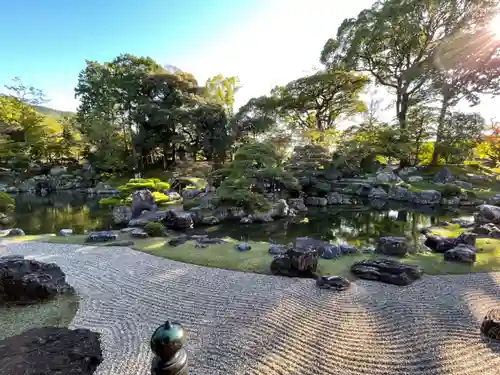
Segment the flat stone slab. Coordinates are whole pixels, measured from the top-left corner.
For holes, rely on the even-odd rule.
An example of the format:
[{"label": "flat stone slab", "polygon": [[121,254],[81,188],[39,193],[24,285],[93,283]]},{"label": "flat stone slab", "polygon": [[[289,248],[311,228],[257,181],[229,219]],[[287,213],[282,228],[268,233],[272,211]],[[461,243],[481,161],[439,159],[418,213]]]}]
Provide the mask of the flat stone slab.
[{"label": "flat stone slab", "polygon": [[259,275],[183,264],[125,248],[51,244],[30,242],[9,244],[7,250],[0,249],[4,253],[25,255],[58,263],[81,297],[80,306],[70,328],[87,328],[100,333],[104,358],[95,375],[126,375],[149,374],[152,355],[149,348],[149,339],[154,330],[167,319],[181,322],[187,330],[190,375],[304,375],[385,375],[390,374],[435,375],[498,375],[500,346],[481,340],[479,329],[482,319],[500,300],[500,273],[438,276],[424,276],[416,283],[403,287],[357,279],[348,289],[340,293],[318,289],[314,280]]}]

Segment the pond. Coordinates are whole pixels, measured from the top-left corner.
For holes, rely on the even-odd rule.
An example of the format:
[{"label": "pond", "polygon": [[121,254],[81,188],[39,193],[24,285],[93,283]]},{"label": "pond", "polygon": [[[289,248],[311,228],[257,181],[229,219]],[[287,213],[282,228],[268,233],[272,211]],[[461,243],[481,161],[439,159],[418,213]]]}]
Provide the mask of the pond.
[{"label": "pond", "polygon": [[[452,212],[392,203],[381,209],[374,208],[368,201],[366,205],[356,206],[330,206],[320,209],[310,208],[306,214],[286,220],[280,220],[265,224],[240,225],[233,223],[226,223],[212,227],[196,228],[195,232],[203,231],[218,237],[229,236],[239,240],[270,241],[281,243],[292,242],[296,237],[305,236],[353,242],[368,243],[384,235],[407,235],[415,238],[419,232],[420,228],[456,217],[472,216],[470,211],[458,211]],[[76,224],[88,230],[98,230],[115,229],[110,209],[102,209],[98,203],[99,197],[75,192],[59,192],[43,198],[32,194],[19,194],[15,197],[16,207],[13,226],[21,228],[28,234],[36,234],[57,233],[60,229],[69,228]]]}]

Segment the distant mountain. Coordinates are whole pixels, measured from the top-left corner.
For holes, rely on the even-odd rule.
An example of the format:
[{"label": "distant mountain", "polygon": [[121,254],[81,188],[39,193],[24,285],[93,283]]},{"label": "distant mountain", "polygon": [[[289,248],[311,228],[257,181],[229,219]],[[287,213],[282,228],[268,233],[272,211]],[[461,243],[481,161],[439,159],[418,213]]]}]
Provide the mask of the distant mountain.
[{"label": "distant mountain", "polygon": [[75,113],[70,111],[62,111],[47,107],[44,106],[34,105],[33,106],[34,109],[41,114],[58,118],[62,118],[62,117],[75,115]]}]

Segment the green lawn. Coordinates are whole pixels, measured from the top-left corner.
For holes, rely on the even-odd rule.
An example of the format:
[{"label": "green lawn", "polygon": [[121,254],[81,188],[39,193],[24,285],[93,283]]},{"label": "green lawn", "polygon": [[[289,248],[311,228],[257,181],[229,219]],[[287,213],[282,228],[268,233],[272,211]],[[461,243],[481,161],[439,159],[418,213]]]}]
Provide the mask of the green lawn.
[{"label": "green lawn", "polygon": [[[267,274],[273,257],[268,254],[268,243],[248,241],[252,248],[249,252],[237,252],[234,247],[237,242],[233,239],[227,238],[228,243],[217,245],[210,245],[206,248],[196,248],[193,240],[182,245],[174,247],[168,245],[165,238],[152,238],[148,239],[134,239],[135,244],[134,249],[157,256],[192,264],[234,270]],[[476,263],[472,266],[453,262],[445,262],[442,254],[427,252],[410,255],[400,260],[404,263],[420,265],[427,274],[435,275],[440,274],[463,274],[473,272],[483,272],[500,271],[500,240],[492,239],[478,239],[477,247],[483,250],[478,254]],[[319,272],[323,275],[339,275],[353,278],[349,271],[350,267],[354,262],[364,259],[372,259],[378,256],[371,254],[355,254],[332,260],[321,259],[319,263]],[[55,243],[71,243],[84,244],[85,236],[62,237],[55,236],[39,238],[39,240]],[[455,236],[464,231],[456,226],[451,226],[444,228],[437,228],[432,230],[437,234],[448,236]],[[130,236],[120,233],[118,240],[129,240]]]}]

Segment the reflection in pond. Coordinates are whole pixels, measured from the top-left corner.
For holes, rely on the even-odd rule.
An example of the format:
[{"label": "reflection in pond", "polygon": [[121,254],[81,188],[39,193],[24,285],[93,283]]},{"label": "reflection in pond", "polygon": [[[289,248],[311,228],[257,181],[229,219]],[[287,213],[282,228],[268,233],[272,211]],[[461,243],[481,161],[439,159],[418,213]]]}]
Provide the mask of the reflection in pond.
[{"label": "reflection in pond", "polygon": [[68,327],[72,321],[76,314],[79,306],[79,299],[77,295],[60,295],[55,298],[47,302],[24,306],[20,306],[4,307],[0,308],[0,340],[23,332],[32,328],[51,326],[56,327]]},{"label": "reflection in pond", "polygon": [[[206,232],[219,237],[229,236],[240,240],[273,241],[279,243],[293,242],[296,237],[305,236],[363,244],[372,243],[382,235],[404,235],[414,239],[419,235],[420,228],[461,216],[471,216],[466,212],[450,212],[424,207],[407,206],[395,203],[385,204],[385,209],[376,209],[370,201],[365,205],[355,206],[330,206],[322,208],[310,208],[307,213],[296,217],[264,224],[241,225],[233,222],[210,227],[195,228],[194,232]],[[21,228],[28,234],[57,233],[60,229],[73,227],[77,225],[87,230],[115,228],[112,219],[111,210],[100,208],[98,203],[99,197],[73,192],[65,192],[42,197],[30,194],[20,194],[16,196],[15,226]]]}]

